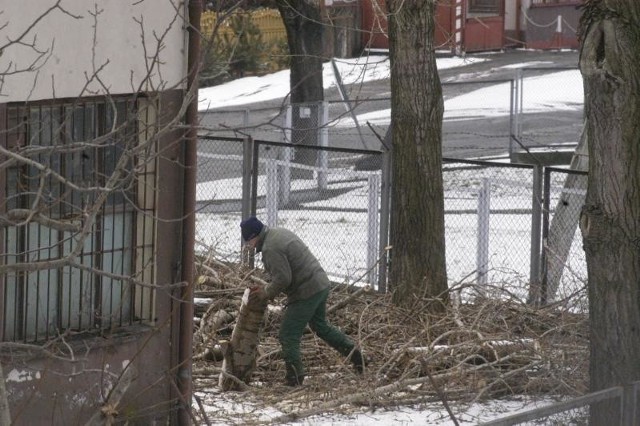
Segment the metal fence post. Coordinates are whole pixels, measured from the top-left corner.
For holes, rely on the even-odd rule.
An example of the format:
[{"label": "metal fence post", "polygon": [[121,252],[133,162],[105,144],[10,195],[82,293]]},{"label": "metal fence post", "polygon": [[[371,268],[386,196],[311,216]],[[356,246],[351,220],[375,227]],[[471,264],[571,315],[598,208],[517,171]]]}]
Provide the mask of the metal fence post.
[{"label": "metal fence post", "polygon": [[[251,185],[253,145],[253,138],[250,136],[246,136],[243,141],[243,154],[242,187],[242,197],[241,212],[243,220],[251,215]],[[244,126],[247,127],[249,122],[249,110],[244,110],[243,119]]]},{"label": "metal fence post", "polygon": [[547,303],[548,293],[548,257],[546,245],[548,241],[550,224],[551,173],[550,169],[545,168],[543,182],[543,189],[542,200],[543,204],[542,211],[542,230],[541,243],[540,266],[540,301],[541,305],[545,305]]},{"label": "metal fence post", "polygon": [[266,162],[266,179],[267,177],[265,201],[266,211],[266,217],[267,225],[271,227],[277,226],[278,200],[278,183],[277,162],[273,159],[268,159]]},{"label": "metal fence post", "polygon": [[[541,261],[540,257],[541,253],[542,201],[542,187],[543,167],[539,165],[535,165],[533,169],[532,204],[531,239],[530,264],[530,284],[533,288],[540,289]],[[542,296],[538,293],[536,298],[539,302]]]},{"label": "metal fence post", "polygon": [[[281,160],[281,163],[279,167],[279,197],[278,201],[280,206],[285,206],[289,205],[291,181],[291,162],[293,155],[293,148],[286,146],[280,148],[279,156]],[[286,113],[284,114],[283,133],[284,142],[291,145],[292,105],[287,105]]]},{"label": "metal fence post", "polygon": [[[252,137],[249,136],[244,139],[243,144],[242,183],[241,219],[245,219],[252,215],[253,185],[254,165],[254,142]],[[239,236],[240,243],[241,261],[253,268],[255,262],[253,254],[242,250],[243,244],[242,236]]]},{"label": "metal fence post", "polygon": [[477,276],[477,280],[478,284],[487,284],[487,279],[489,256],[489,240],[490,218],[490,178],[483,178],[481,187],[478,196],[478,210],[477,222],[478,226],[477,237],[477,250],[476,254]]},{"label": "metal fence post", "polygon": [[[319,127],[319,133],[318,142],[320,147],[328,147],[328,125],[329,106],[328,102],[325,101],[320,104],[318,121]],[[326,190],[328,182],[328,151],[322,149],[318,151],[317,159],[318,173],[317,172],[318,188],[321,190]]]},{"label": "metal fence post", "polygon": [[368,215],[367,250],[367,263],[368,279],[369,283],[373,288],[377,288],[377,272],[375,267],[378,260],[378,242],[379,216],[379,201],[380,175],[371,173],[368,177],[368,207],[367,211]]},{"label": "metal fence post", "polygon": [[522,120],[523,110],[524,88],[524,70],[520,68],[516,69],[517,83],[516,96],[517,102],[517,106],[516,111],[517,115],[516,128],[516,134],[519,141],[522,137]]},{"label": "metal fence post", "polygon": [[387,247],[389,244],[389,232],[391,205],[392,152],[391,127],[390,125],[383,141],[383,148],[381,169],[380,210],[380,226],[379,259],[380,257],[378,280],[378,292],[383,293],[387,292],[387,274],[389,259]]},{"label": "metal fence post", "polygon": [[243,220],[251,215],[251,200],[252,196],[251,191],[252,186],[251,183],[253,160],[253,138],[249,137],[244,138],[243,145],[242,182],[242,204],[241,206],[242,212],[241,212]]},{"label": "metal fence post", "polygon": [[259,171],[259,167],[260,141],[253,143],[252,165],[251,186],[251,216],[255,216],[257,212],[258,186]]},{"label": "metal fence post", "polygon": [[516,77],[510,82],[510,125],[509,148],[508,147],[509,158],[513,160],[514,148],[514,139],[518,141],[521,140],[521,119],[523,107],[523,74],[522,69],[516,69]]}]

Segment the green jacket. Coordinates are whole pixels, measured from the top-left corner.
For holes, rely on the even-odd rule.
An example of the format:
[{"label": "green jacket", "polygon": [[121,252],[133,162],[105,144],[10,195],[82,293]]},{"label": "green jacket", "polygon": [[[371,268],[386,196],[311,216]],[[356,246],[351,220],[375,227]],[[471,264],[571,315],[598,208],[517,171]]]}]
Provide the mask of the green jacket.
[{"label": "green jacket", "polygon": [[261,232],[255,249],[262,254],[262,263],[272,279],[265,289],[268,298],[271,299],[283,291],[287,295],[288,303],[308,298],[330,286],[330,282],[325,272],[317,259],[302,240],[289,230],[281,228],[270,228],[265,225]]}]

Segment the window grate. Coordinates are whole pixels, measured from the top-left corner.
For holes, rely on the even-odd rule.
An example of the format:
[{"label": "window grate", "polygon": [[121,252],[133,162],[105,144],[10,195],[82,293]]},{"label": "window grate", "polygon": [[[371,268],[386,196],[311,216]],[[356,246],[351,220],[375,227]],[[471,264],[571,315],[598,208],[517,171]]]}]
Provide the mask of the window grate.
[{"label": "window grate", "polygon": [[6,107],[4,146],[14,155],[0,172],[5,196],[0,209],[8,224],[4,228],[1,264],[6,268],[0,282],[2,290],[0,309],[2,315],[1,340],[33,342],[50,340],[63,333],[105,332],[153,319],[153,294],[142,284],[153,282],[153,262],[145,264],[143,270],[137,257],[151,258],[155,232],[150,232],[156,199],[146,192],[154,190],[155,166],[140,164],[131,149],[140,143],[138,101],[117,98],[114,102],[96,101],[81,103],[10,105]]}]

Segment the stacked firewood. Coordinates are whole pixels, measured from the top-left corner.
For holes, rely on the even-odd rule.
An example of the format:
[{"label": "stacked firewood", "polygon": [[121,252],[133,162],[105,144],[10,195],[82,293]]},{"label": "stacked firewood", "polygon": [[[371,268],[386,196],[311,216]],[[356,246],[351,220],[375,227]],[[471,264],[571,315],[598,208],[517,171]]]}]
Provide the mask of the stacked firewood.
[{"label": "stacked firewood", "polygon": [[[587,390],[588,337],[587,315],[573,313],[563,303],[539,309],[518,301],[507,286],[460,284],[451,289],[449,310],[435,317],[424,312],[418,299],[414,309],[401,309],[394,305],[389,294],[380,294],[357,284],[335,284],[328,303],[328,320],[355,340],[369,361],[362,376],[355,374],[347,361],[308,331],[303,338],[302,353],[308,376],[302,389],[292,389],[280,384],[284,375],[277,336],[284,299],[275,299],[264,311],[253,368],[249,377],[228,377],[235,384],[225,388],[246,390],[263,403],[290,414],[278,420],[298,418],[349,406],[389,406],[437,400],[443,402],[476,400],[506,395],[577,395]],[[194,373],[196,390],[223,383],[219,375],[226,377],[223,365],[246,288],[267,279],[260,271],[209,259],[201,264],[195,292],[197,303],[197,325],[194,336]]]}]

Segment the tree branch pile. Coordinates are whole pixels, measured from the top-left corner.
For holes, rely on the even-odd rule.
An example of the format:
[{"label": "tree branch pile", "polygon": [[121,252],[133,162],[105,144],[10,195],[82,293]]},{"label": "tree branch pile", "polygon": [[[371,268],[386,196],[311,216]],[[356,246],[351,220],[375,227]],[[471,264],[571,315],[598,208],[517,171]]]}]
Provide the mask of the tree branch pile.
[{"label": "tree branch pile", "polygon": [[[357,375],[347,361],[307,330],[302,341],[302,353],[308,375],[302,388],[291,388],[282,384],[284,372],[277,335],[284,300],[276,300],[267,308],[252,380],[239,398],[285,413],[276,421],[288,421],[330,411],[358,410],[364,407],[388,407],[438,401],[443,403],[475,401],[513,395],[579,395],[587,390],[588,337],[587,314],[571,313],[569,300],[539,309],[519,301],[506,285],[477,287],[473,284],[463,284],[450,290],[451,304],[442,316],[429,316],[420,310],[422,300],[417,300],[414,309],[401,309],[391,304],[391,294],[380,294],[357,286],[335,285],[328,302],[328,319],[356,341],[369,361],[362,376]],[[216,388],[222,360],[221,349],[230,337],[244,290],[253,282],[265,279],[257,271],[211,261],[202,265],[195,297],[207,297],[198,312],[201,317],[194,339],[194,390],[206,393]],[[586,296],[578,293],[573,298]]]}]

